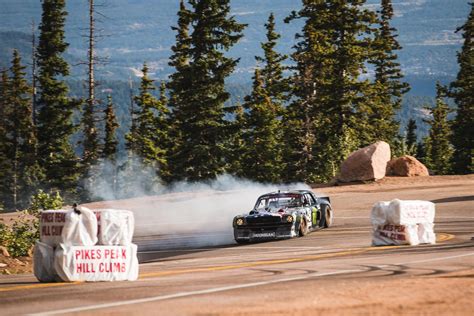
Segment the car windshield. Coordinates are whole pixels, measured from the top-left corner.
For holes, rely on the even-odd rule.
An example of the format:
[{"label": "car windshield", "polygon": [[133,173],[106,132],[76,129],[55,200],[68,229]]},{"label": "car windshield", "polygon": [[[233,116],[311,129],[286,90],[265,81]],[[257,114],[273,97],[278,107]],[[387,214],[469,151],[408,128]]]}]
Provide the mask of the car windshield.
[{"label": "car windshield", "polygon": [[255,210],[274,210],[278,208],[294,207],[298,207],[302,206],[302,194],[275,194],[273,195],[269,195],[261,196],[258,200],[255,206]]}]

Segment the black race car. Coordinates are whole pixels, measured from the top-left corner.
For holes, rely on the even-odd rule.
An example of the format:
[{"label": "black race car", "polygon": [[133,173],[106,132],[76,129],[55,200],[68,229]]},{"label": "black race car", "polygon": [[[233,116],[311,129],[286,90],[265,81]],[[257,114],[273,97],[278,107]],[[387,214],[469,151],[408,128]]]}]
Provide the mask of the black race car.
[{"label": "black race car", "polygon": [[237,243],[244,243],[258,241],[277,239],[283,239],[306,235],[309,232],[318,229],[331,227],[334,216],[329,197],[325,196],[316,196],[312,191],[306,190],[293,190],[291,191],[280,191],[265,194],[259,197],[253,209],[247,214],[237,216],[233,219],[234,237]]}]

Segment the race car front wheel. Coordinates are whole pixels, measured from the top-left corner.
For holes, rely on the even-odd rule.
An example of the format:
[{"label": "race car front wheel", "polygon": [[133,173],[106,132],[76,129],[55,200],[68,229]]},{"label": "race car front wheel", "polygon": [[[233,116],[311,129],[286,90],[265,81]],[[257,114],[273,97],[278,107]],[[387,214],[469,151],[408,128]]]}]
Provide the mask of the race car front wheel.
[{"label": "race car front wheel", "polygon": [[306,221],[304,218],[302,218],[300,223],[299,230],[299,236],[301,237],[305,236],[308,232],[308,229]]}]

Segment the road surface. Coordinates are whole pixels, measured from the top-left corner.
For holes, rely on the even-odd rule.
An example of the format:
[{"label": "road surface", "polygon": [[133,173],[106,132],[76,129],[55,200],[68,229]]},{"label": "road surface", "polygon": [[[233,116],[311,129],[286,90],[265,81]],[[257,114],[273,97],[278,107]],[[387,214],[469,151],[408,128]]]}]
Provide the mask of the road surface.
[{"label": "road surface", "polygon": [[[334,226],[328,229],[314,232],[303,238],[241,246],[233,245],[187,249],[160,248],[159,244],[173,245],[173,238],[192,238],[191,235],[138,241],[147,245],[144,249],[159,248],[140,252],[140,279],[135,282],[38,284],[33,275],[0,276],[0,315],[29,314],[111,314],[190,315],[258,315],[405,314],[432,314],[471,315],[474,303],[474,176],[408,179],[389,179],[379,183],[315,189],[331,196],[336,215]],[[387,247],[371,247],[369,212],[374,202],[393,198],[430,200],[436,203],[435,229],[438,243],[434,245]]]}]

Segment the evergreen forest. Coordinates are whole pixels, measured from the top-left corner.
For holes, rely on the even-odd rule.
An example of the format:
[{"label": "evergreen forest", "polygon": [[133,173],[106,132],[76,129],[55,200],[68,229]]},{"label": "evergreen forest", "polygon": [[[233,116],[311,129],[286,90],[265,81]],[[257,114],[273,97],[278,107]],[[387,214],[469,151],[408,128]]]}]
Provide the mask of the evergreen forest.
[{"label": "evergreen forest", "polygon": [[[100,64],[105,62],[96,47],[100,40],[100,6],[93,0],[84,1],[84,14],[88,15],[86,42],[88,47],[82,63],[87,75],[83,81],[73,77],[67,57],[69,45],[66,39],[68,13],[65,0],[43,0],[41,21],[33,28],[29,55],[21,56],[24,46],[12,51],[9,65],[0,71],[0,209],[9,211],[27,208],[36,192],[59,193],[68,203],[98,200],[105,196],[100,190],[107,187],[107,197],[126,198],[141,194],[157,194],[162,188],[181,182],[211,182],[224,173],[262,183],[326,183],[338,174],[340,164],[351,152],[380,140],[390,143],[394,156],[411,155],[424,162],[432,174],[468,174],[474,172],[474,5],[470,2],[465,22],[452,32],[462,35],[463,45],[456,55],[460,71],[450,84],[431,82],[436,91],[435,103],[420,97],[411,101],[421,106],[429,118],[421,123],[402,111],[410,86],[403,73],[398,56],[403,49],[398,41],[398,31],[393,25],[394,10],[392,0],[384,0],[374,9],[363,0],[343,0],[301,1],[299,9],[287,13],[284,24],[302,26],[294,36],[295,42],[290,54],[281,53],[277,48],[281,37],[273,12],[264,20],[265,39],[254,53],[256,66],[252,71],[252,86],[228,85],[227,81],[236,71],[240,58],[231,53],[232,47],[245,39],[244,31],[248,26],[233,15],[230,0],[180,0],[176,23],[170,31],[175,37],[167,64],[173,71],[165,80],[153,80],[148,61],[143,59],[139,80],[124,78],[115,85],[114,96],[100,85]],[[422,123],[427,125],[426,137],[417,137],[417,129]],[[116,106],[115,95],[127,101],[127,107]]]}]

